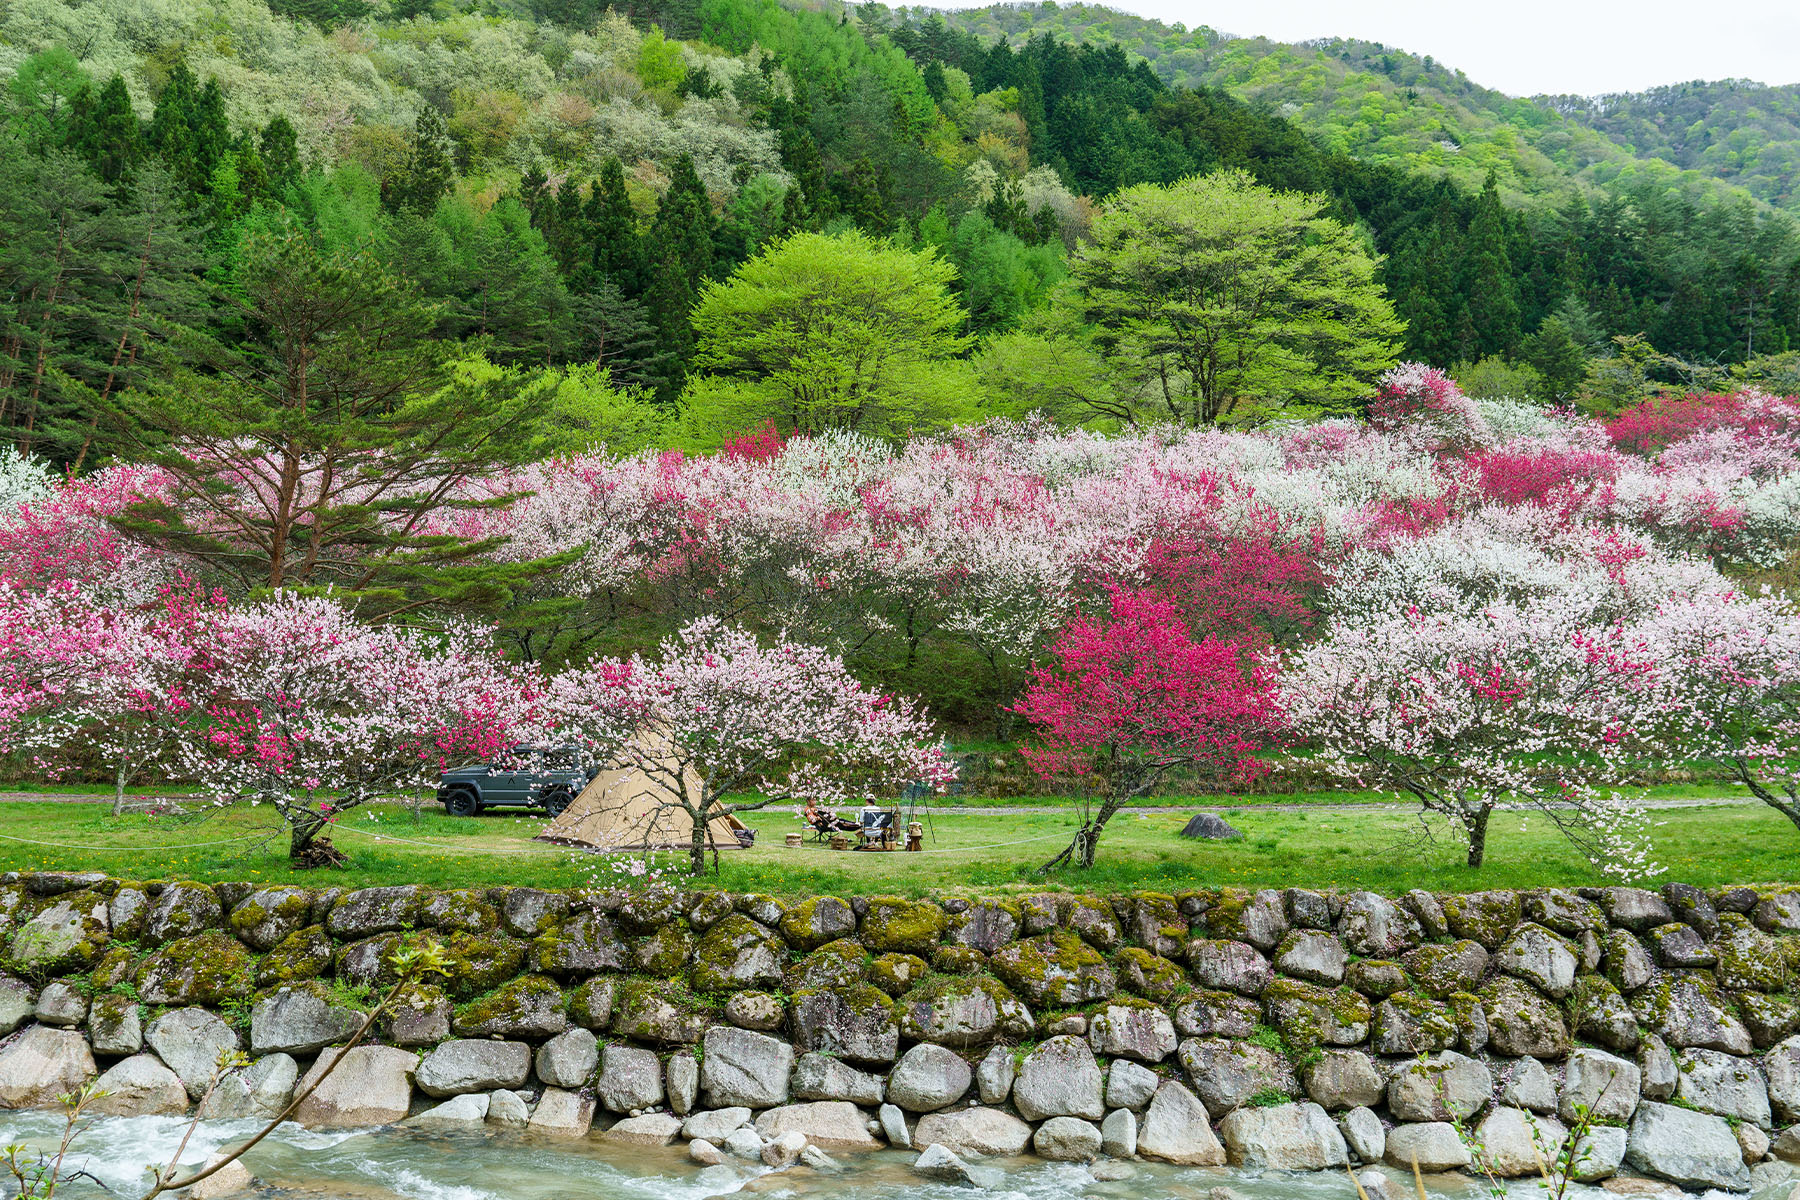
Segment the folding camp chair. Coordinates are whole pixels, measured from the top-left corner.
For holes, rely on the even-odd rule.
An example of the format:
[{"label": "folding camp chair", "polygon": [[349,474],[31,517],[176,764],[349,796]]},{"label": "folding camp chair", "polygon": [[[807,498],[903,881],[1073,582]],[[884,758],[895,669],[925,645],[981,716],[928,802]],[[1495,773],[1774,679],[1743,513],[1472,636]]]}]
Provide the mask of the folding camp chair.
[{"label": "folding camp chair", "polygon": [[859,849],[867,848],[873,843],[884,848],[894,840],[896,829],[896,813],[888,810],[866,810],[862,814],[861,826],[858,831]]}]

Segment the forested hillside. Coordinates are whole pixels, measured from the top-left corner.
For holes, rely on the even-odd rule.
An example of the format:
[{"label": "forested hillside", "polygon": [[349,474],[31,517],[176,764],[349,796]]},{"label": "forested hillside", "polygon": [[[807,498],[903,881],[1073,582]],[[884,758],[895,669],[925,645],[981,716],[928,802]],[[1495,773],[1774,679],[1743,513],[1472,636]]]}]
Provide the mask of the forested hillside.
[{"label": "forested hillside", "polygon": [[[552,414],[523,454],[587,443],[711,445],[766,418],[791,430],[819,421],[881,433],[1044,407],[1071,421],[1245,420],[1286,403],[1344,405],[1395,354],[1459,367],[1470,387],[1613,407],[1659,381],[1692,386],[1724,373],[1785,378],[1800,329],[1800,240],[1791,221],[1720,185],[1674,189],[1623,170],[1597,189],[1552,174],[1530,189],[1502,157],[1476,173],[1446,176],[1428,158],[1310,134],[1308,125],[1214,87],[1172,84],[1122,48],[1037,35],[1017,46],[875,6],[824,13],[763,0],[647,0],[619,10],[589,0],[439,1],[145,0],[137,5],[14,0],[0,15],[0,417],[19,446],[66,464],[86,465],[136,439],[199,436],[179,420],[195,396],[231,394],[250,407],[307,359],[288,335],[367,338],[353,386],[363,400],[418,394],[498,412],[517,402]],[[1167,362],[1105,277],[1107,262],[1155,224],[1153,195],[1121,192],[1227,168],[1244,175],[1198,203],[1234,222],[1276,208],[1352,257],[1374,252],[1371,297],[1354,266],[1308,303],[1363,311],[1373,342],[1316,365],[1328,388],[1242,369],[1266,394],[1249,405]],[[844,284],[830,302],[856,312],[856,280],[896,249],[915,290],[889,299],[923,318],[916,337],[872,343],[842,386],[862,399],[834,416],[777,405],[770,364],[725,334],[768,303],[797,303],[791,271]],[[793,352],[784,370],[847,370],[844,344]],[[1319,197],[1300,206],[1250,203],[1253,185]]]}]

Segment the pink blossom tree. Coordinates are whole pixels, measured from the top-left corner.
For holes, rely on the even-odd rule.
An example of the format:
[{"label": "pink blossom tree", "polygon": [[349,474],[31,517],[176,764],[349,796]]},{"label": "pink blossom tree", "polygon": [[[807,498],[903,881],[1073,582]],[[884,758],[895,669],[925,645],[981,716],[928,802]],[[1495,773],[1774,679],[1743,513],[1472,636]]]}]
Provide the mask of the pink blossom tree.
[{"label": "pink blossom tree", "polygon": [[1130,799],[1144,795],[1176,767],[1201,766],[1247,779],[1266,769],[1254,755],[1273,741],[1275,726],[1269,667],[1242,642],[1212,637],[1195,638],[1174,603],[1149,593],[1114,588],[1104,616],[1079,615],[1064,627],[1015,709],[1034,724],[1042,744],[1023,753],[1043,778],[1094,773],[1107,779],[1107,791],[1097,807],[1084,795],[1080,827],[1070,845],[1041,868],[1046,872],[1066,862],[1091,868],[1105,824]]},{"label": "pink blossom tree", "polygon": [[343,861],[322,833],[338,814],[384,795],[425,787],[449,764],[501,755],[529,731],[541,688],[534,671],[508,664],[492,650],[484,633],[465,625],[430,634],[362,624],[333,598],[279,593],[267,601],[227,610],[205,623],[199,647],[208,689],[180,747],[182,766],[202,783],[215,805],[269,804],[290,836],[290,857],[298,866],[316,866]]},{"label": "pink blossom tree", "polygon": [[709,821],[781,802],[814,800],[827,804],[891,794],[910,782],[942,787],[954,774],[934,739],[932,725],[914,702],[870,690],[854,677],[834,653],[783,638],[765,647],[752,634],[711,617],[684,626],[653,658],[607,659],[557,675],[548,686],[545,721],[561,736],[584,746],[595,762],[639,775],[652,786],[661,807],[683,813],[693,828],[688,853],[693,874],[703,874]]},{"label": "pink blossom tree", "polygon": [[1372,427],[1401,436],[1421,448],[1436,452],[1466,450],[1486,443],[1493,435],[1477,404],[1466,396],[1452,379],[1442,371],[1418,362],[1405,362],[1393,368],[1381,377],[1379,393],[1368,405],[1368,417]]}]

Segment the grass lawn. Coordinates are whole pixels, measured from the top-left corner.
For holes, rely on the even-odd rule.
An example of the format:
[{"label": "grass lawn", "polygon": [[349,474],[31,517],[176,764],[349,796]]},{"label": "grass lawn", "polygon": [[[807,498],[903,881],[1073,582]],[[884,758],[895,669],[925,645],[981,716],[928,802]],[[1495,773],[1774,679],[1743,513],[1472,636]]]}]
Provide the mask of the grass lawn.
[{"label": "grass lawn", "polygon": [[[185,878],[350,887],[413,881],[441,887],[513,884],[560,887],[594,883],[593,858],[529,840],[544,825],[541,817],[500,815],[458,820],[429,809],[417,821],[400,805],[381,805],[351,812],[332,834],[351,862],[340,870],[293,872],[267,809],[229,809],[202,821],[134,813],[113,819],[102,805],[19,802],[0,804],[0,870],[101,870],[127,878]],[[1285,812],[1226,807],[1222,811],[1247,836],[1230,843],[1189,842],[1176,835],[1195,802],[1176,812],[1114,818],[1092,872],[1062,872],[1047,885],[1072,890],[1169,890],[1219,885],[1365,888],[1394,894],[1416,887],[1445,891],[1607,883],[1543,819],[1500,813],[1493,818],[1487,867],[1471,872],[1438,821],[1429,840],[1416,814],[1401,811]],[[817,845],[788,850],[781,835],[800,828],[789,809],[745,815],[760,835],[756,849],[723,853],[719,887],[796,896],[830,892],[957,893],[1045,888],[1034,868],[1061,848],[1075,828],[1074,813],[971,816],[940,809],[932,821],[924,855],[838,853]],[[1778,814],[1761,805],[1737,804],[1663,810],[1656,833],[1657,857],[1671,879],[1701,885],[1800,881],[1800,834]]]}]

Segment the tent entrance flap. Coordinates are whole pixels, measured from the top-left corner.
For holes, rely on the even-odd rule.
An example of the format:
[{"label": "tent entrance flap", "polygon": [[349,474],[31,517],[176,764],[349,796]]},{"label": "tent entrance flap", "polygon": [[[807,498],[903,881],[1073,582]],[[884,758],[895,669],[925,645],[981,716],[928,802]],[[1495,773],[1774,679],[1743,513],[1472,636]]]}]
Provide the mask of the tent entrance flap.
[{"label": "tent entrance flap", "polygon": [[[692,845],[693,819],[641,770],[634,768],[603,769],[535,840],[603,850],[684,850]],[[705,845],[710,849],[741,849],[736,831],[745,827],[733,816],[719,815],[707,822]],[[689,770],[684,781],[690,795],[701,795],[701,779]]]}]

